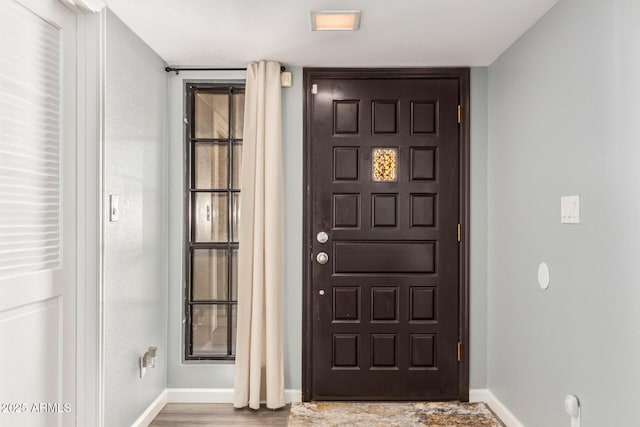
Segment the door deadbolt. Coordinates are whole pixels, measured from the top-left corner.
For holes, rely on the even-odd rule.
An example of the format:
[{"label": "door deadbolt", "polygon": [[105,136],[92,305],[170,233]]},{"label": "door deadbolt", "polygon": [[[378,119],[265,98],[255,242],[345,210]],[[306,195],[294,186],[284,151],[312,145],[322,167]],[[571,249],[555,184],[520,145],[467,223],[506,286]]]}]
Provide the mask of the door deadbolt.
[{"label": "door deadbolt", "polygon": [[317,254],[316,259],[319,264],[323,264],[323,265],[327,263],[329,259],[328,255],[324,252],[321,252]]},{"label": "door deadbolt", "polygon": [[319,232],[317,235],[317,241],[320,243],[326,243],[328,240],[328,234],[325,232]]}]

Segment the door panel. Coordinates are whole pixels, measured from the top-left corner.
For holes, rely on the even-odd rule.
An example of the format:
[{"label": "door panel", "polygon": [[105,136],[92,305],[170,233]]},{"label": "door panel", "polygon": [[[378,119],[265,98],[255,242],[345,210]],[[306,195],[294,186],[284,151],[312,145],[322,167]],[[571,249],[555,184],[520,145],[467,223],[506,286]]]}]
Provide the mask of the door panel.
[{"label": "door panel", "polygon": [[[461,218],[460,129],[457,115],[462,91],[458,78],[432,77],[372,77],[347,71],[327,77],[318,76],[307,81],[317,86],[317,94],[307,95],[307,178],[309,183],[307,218],[310,252],[307,309],[311,311],[308,343],[311,363],[311,399],[394,400],[457,399],[460,395],[459,385],[458,342],[461,335],[460,252],[457,231]],[[324,265],[315,260],[319,252],[328,253],[329,261]],[[327,243],[318,242],[315,234],[325,231],[329,237]]]},{"label": "door panel", "polygon": [[57,0],[9,0],[3,3],[0,19],[0,44],[3,54],[0,58],[0,212],[0,224],[5,226],[0,232],[0,341],[4,344],[0,356],[0,403],[14,405],[0,412],[0,425],[41,426],[72,426],[76,424],[76,207],[76,15]]},{"label": "door panel", "polygon": [[334,274],[346,273],[357,274],[424,274],[435,273],[436,242],[409,242],[387,241],[383,242],[365,241],[340,241],[334,243],[333,257],[334,261]]}]

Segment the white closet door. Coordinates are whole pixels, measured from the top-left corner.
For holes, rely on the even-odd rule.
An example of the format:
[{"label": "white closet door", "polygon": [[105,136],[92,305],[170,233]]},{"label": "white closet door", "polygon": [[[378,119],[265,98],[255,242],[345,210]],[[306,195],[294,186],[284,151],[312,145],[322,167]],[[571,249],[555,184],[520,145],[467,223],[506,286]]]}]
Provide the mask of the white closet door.
[{"label": "white closet door", "polygon": [[76,340],[76,247],[76,223],[76,15],[56,0],[3,0],[0,9],[0,404],[0,426],[75,426]]}]

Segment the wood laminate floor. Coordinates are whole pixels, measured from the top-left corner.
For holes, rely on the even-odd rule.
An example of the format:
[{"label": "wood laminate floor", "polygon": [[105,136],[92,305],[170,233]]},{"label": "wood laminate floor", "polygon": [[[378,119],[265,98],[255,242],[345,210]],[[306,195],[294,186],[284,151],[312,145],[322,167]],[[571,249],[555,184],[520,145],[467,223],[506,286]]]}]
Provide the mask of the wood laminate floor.
[{"label": "wood laminate floor", "polygon": [[258,410],[245,409],[236,409],[230,404],[204,404],[182,403],[168,403],[149,426],[151,427],[194,427],[217,426],[286,426],[290,410],[290,404],[279,410],[272,410],[262,407]]}]

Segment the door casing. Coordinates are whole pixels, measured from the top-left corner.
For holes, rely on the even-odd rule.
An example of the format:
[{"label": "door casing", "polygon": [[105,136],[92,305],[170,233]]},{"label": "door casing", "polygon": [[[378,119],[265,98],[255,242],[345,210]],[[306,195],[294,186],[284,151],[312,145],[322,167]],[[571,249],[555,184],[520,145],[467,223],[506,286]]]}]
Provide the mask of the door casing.
[{"label": "door casing", "polygon": [[302,401],[310,401],[312,394],[313,337],[312,333],[313,315],[313,295],[311,291],[311,276],[313,231],[311,221],[312,206],[311,181],[311,135],[310,130],[311,118],[311,91],[314,79],[338,79],[349,78],[353,79],[388,78],[406,79],[415,78],[440,78],[457,79],[459,86],[461,112],[459,132],[460,155],[459,162],[460,183],[459,196],[461,235],[459,246],[459,336],[461,340],[461,360],[458,365],[458,377],[459,401],[469,401],[469,329],[469,226],[470,222],[469,201],[470,173],[470,70],[466,68],[397,68],[379,69],[357,68],[305,68],[303,72],[304,86],[304,102],[303,189],[303,249],[302,253],[303,271],[303,306],[302,355],[303,359],[302,386]]}]

